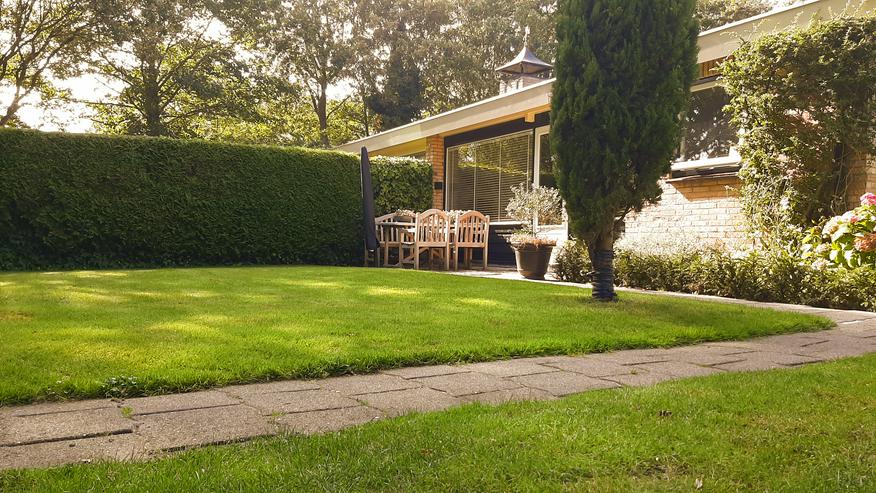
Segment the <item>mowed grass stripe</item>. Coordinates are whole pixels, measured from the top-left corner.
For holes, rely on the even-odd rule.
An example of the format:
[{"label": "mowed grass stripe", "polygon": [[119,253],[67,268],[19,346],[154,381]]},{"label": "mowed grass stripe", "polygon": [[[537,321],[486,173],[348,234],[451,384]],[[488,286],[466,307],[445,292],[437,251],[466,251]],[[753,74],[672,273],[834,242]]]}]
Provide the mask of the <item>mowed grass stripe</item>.
[{"label": "mowed grass stripe", "polygon": [[284,378],[305,378],[423,364],[492,360],[521,356],[590,352],[735,339],[829,327],[830,321],[805,315],[661,296],[621,293],[620,303],[605,304],[592,301],[588,290],[571,287],[385,269],[298,266],[30,273],[0,273],[0,405],[48,399],[169,393],[235,383]]}]

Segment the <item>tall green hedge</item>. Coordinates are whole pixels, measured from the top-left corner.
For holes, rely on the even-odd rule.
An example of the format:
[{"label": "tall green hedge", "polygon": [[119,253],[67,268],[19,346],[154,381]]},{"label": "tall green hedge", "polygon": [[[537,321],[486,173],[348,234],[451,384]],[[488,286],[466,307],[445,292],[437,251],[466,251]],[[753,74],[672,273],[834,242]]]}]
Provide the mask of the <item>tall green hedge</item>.
[{"label": "tall green hedge", "polygon": [[382,157],[378,156],[372,159],[372,175],[375,200],[375,211],[378,216],[400,210],[406,210],[423,211],[431,207],[432,199],[432,170],[430,164],[424,160],[407,157]]},{"label": "tall green hedge", "polygon": [[236,145],[167,139],[59,134],[4,129],[0,133],[0,270],[55,268],[286,263],[349,264],[361,260],[362,239],[360,179],[357,157],[351,154],[290,148]]}]

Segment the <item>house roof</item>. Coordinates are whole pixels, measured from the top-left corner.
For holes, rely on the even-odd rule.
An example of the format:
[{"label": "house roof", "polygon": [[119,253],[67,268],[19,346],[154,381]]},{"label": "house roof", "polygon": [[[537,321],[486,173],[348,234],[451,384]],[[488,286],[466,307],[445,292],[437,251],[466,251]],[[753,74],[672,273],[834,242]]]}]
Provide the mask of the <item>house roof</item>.
[{"label": "house roof", "polygon": [[[522,89],[492,97],[478,102],[338,146],[340,150],[355,152],[364,146],[377,154],[400,155],[410,154],[425,150],[427,137],[435,135],[448,136],[495,124],[531,116],[549,110],[552,84],[554,79],[550,79]],[[698,63],[724,58],[737,49],[743,39],[754,39],[766,33],[773,32],[795,24],[808,22],[812,19],[832,17],[840,13],[849,12],[858,15],[876,12],[876,0],[859,0],[854,9],[850,10],[846,0],[811,0],[790,6],[777,8],[763,14],[703,32],[698,37],[699,50]],[[512,60],[509,65],[518,63]],[[525,49],[518,57],[525,54]]]},{"label": "house roof", "polygon": [[517,75],[520,74],[534,74],[543,72],[552,68],[553,66],[537,57],[528,47],[524,46],[518,55],[511,61],[495,69],[498,72]]}]

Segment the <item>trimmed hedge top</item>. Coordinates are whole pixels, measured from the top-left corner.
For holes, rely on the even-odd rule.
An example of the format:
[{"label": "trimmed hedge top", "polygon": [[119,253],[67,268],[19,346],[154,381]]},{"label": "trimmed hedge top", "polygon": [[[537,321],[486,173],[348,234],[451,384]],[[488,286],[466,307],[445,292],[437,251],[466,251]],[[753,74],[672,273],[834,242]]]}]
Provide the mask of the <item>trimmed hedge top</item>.
[{"label": "trimmed hedge top", "polygon": [[60,268],[281,263],[352,264],[362,259],[361,195],[358,159],[354,155],[338,152],[154,138],[64,134],[5,129],[0,131],[0,270]]}]

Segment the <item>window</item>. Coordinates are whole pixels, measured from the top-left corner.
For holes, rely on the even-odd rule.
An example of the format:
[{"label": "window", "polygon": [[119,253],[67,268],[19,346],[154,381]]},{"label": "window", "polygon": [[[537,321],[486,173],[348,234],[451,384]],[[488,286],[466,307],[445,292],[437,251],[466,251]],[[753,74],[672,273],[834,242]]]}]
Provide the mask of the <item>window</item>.
[{"label": "window", "polygon": [[447,159],[449,188],[448,193],[448,210],[477,210],[489,216],[492,221],[510,220],[505,209],[512,195],[511,188],[524,183],[528,188],[532,181],[532,132],[523,132],[493,139],[485,140],[448,148],[446,153]]},{"label": "window", "polygon": [[550,146],[550,136],[547,132],[537,134],[539,150],[538,156],[539,166],[539,186],[546,187],[557,188],[556,180],[553,173],[553,157]]},{"label": "window", "polygon": [[703,89],[696,90],[692,93],[689,112],[684,120],[684,127],[682,135],[682,140],[677,161],[683,162],[722,158],[736,155],[736,148],[739,138],[737,129],[731,124],[729,115],[723,109],[729,102],[729,97],[723,88],[717,85],[712,85]]}]

